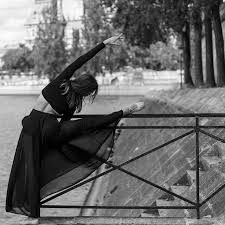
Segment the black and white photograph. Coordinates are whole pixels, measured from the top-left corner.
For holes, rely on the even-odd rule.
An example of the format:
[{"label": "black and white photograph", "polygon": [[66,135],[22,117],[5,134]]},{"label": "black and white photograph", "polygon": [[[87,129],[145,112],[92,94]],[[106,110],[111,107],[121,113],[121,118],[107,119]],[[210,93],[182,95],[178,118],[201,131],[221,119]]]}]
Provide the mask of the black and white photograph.
[{"label": "black and white photograph", "polygon": [[221,0],[20,0],[8,1],[0,0],[0,183],[0,223],[7,225],[67,225],[179,225],[225,225],[225,40],[225,1]]}]

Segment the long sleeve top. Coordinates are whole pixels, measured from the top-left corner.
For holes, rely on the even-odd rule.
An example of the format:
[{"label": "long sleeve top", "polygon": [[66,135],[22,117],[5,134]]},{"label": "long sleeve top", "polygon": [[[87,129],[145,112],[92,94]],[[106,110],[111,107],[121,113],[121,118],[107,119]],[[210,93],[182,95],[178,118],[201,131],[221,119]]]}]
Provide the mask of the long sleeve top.
[{"label": "long sleeve top", "polygon": [[86,53],[78,58],[67,67],[52,81],[42,90],[42,94],[54,110],[60,114],[69,114],[69,115],[73,114],[74,110],[69,108],[69,107],[66,101],[66,97],[63,95],[61,95],[61,91],[60,86],[64,79],[69,80],[77,69],[79,69],[82,65],[88,61],[93,57],[101,50],[105,47],[105,44],[102,42]]}]

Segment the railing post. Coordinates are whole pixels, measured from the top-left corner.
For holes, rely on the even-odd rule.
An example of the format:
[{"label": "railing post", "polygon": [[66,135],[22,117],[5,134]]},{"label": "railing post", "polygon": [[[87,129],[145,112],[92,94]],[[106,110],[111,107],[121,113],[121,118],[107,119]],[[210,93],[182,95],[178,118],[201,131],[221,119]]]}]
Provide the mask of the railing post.
[{"label": "railing post", "polygon": [[199,189],[199,167],[200,163],[199,156],[199,117],[195,117],[196,123],[195,127],[196,139],[196,207],[197,215],[197,219],[200,219],[200,206]]}]

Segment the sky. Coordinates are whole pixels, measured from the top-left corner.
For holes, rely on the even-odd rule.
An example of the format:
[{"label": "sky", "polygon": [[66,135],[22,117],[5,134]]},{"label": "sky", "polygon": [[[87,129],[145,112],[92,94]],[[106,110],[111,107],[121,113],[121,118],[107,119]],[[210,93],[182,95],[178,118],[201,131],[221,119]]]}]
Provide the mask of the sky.
[{"label": "sky", "polygon": [[[33,11],[34,11],[35,7],[34,0],[0,0],[0,49],[4,48],[6,45],[10,45],[20,43],[24,41],[24,39],[27,35],[26,28],[24,25],[28,23]],[[66,17],[76,17],[75,15],[81,14],[81,12],[80,3],[78,6],[73,4],[74,0],[68,0],[64,0],[63,5],[64,13]],[[80,0],[75,0],[76,1],[78,2]]]},{"label": "sky", "polygon": [[34,1],[32,0],[14,0],[12,1],[0,0],[0,33],[1,31],[0,40],[0,48],[4,47],[5,44],[16,42],[19,42],[23,40],[26,34],[26,30],[24,25],[27,21],[27,19],[32,12],[34,7]]},{"label": "sky", "polygon": [[[5,45],[11,45],[14,43],[18,43],[23,42],[27,34],[26,32],[26,28],[24,24],[28,23],[33,11],[35,7],[34,0],[0,0],[0,49],[4,48]],[[64,13],[66,17],[69,16],[70,18],[75,16],[81,14],[82,9],[80,8],[81,4],[80,3],[78,7],[74,5],[74,1],[80,1],[81,3],[81,0],[64,0],[63,3]]]}]

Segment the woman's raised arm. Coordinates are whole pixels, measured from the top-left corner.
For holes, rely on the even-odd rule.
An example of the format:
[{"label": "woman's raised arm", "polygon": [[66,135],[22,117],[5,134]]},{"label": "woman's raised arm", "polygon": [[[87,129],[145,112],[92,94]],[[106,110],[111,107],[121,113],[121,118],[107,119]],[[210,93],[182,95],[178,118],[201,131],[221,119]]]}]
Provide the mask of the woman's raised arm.
[{"label": "woman's raised arm", "polygon": [[76,70],[80,68],[81,66],[92,58],[101,50],[105,47],[105,44],[102,42],[83,55],[78,58],[63,70],[56,78],[57,79],[63,80],[66,79],[70,79]]},{"label": "woman's raised arm", "polygon": [[70,79],[76,70],[78,69],[88,61],[92,58],[107,45],[119,45],[118,41],[123,39],[123,35],[121,34],[109,38],[105,40],[101,43],[96,46],[86,53],[78,58],[68,66],[61,72],[59,76],[56,77],[56,79],[64,80],[65,79]]},{"label": "woman's raised arm", "polygon": [[93,48],[89,51],[83,55],[78,58],[63,70],[55,79],[58,80],[58,79],[62,80],[66,79],[70,79],[76,70],[78,69],[84,64],[92,58],[107,45],[118,45],[118,40],[120,40],[123,38],[121,33],[120,35],[114,36],[110,38],[107,39]]}]

